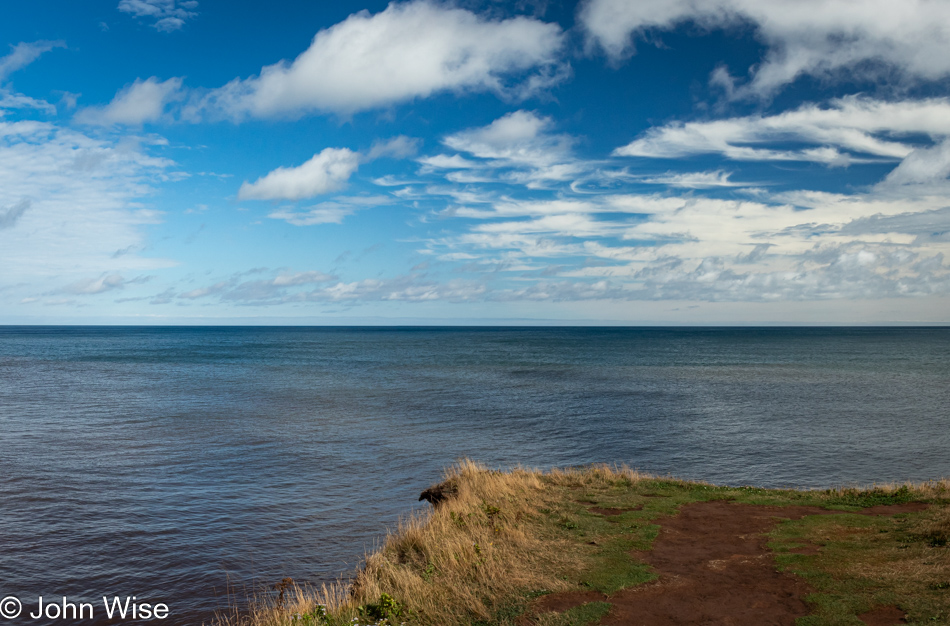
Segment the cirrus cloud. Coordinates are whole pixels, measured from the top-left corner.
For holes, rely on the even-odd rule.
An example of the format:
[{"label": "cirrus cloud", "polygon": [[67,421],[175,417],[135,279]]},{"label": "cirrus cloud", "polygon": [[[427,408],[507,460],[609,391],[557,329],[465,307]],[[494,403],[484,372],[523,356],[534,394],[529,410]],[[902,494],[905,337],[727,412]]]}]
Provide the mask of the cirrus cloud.
[{"label": "cirrus cloud", "polygon": [[147,244],[146,227],[161,221],[161,213],[144,207],[139,200],[153,192],[154,186],[173,162],[149,154],[138,144],[94,137],[50,123],[24,120],[15,122],[0,122],[0,267],[4,267],[0,288],[22,294],[24,302],[44,302],[53,292],[92,296],[132,284],[121,277],[130,272],[139,273],[173,265],[168,259],[138,254]]},{"label": "cirrus cloud", "polygon": [[171,32],[181,29],[187,20],[197,16],[196,9],[199,3],[195,0],[120,0],[117,10],[141,18],[151,18],[155,20],[152,26],[160,32]]},{"label": "cirrus cloud", "polygon": [[28,65],[45,53],[56,48],[62,48],[66,47],[65,42],[61,41],[36,41],[34,42],[22,42],[15,45],[11,45],[11,52],[5,56],[0,57],[0,82],[4,81],[10,74]]},{"label": "cirrus cloud", "polygon": [[[871,158],[875,160],[899,160],[908,156],[916,147],[912,144],[894,140],[898,136],[925,135],[935,138],[950,136],[950,100],[944,98],[891,102],[858,97],[847,97],[832,101],[828,108],[806,103],[796,109],[770,116],[758,115],[699,122],[675,122],[648,130],[643,136],[613,151],[615,156],[634,156],[656,158],[676,158],[700,154],[720,154],[729,159],[747,161],[766,161],[770,160],[807,161],[842,165]],[[787,142],[811,144],[799,149],[770,147]]]}]

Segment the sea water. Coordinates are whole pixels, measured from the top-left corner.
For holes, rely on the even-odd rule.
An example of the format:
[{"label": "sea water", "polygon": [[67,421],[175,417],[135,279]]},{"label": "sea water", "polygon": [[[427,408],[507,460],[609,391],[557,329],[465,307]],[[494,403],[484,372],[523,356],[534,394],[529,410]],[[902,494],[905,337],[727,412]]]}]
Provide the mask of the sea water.
[{"label": "sea water", "polygon": [[170,617],[147,623],[200,624],[221,609],[288,577],[315,584],[351,572],[399,517],[423,506],[417,496],[455,460],[466,456],[494,467],[560,467],[602,462],[717,483],[817,487],[950,477],[950,328],[226,328],[0,327],[0,596],[18,598],[25,612],[14,623],[62,623],[62,619],[27,618],[38,607],[92,604],[94,623],[106,623],[104,600],[168,605]]}]

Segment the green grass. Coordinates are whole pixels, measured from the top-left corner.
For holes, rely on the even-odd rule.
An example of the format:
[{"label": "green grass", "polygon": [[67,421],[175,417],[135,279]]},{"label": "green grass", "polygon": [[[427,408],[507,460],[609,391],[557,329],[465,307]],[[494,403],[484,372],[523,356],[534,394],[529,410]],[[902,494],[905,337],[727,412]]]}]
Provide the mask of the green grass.
[{"label": "green grass", "polygon": [[[921,501],[933,503],[929,511],[892,517],[858,515],[810,516],[777,524],[769,538],[776,566],[804,579],[816,591],[806,598],[813,612],[798,622],[803,626],[860,625],[857,615],[881,605],[897,605],[917,624],[950,624],[950,483],[943,481],[918,485],[812,491],[719,486],[650,476],[624,469],[597,467],[544,473],[519,469],[508,472],[492,471],[466,461],[447,473],[456,495],[427,515],[405,521],[368,560],[352,588],[334,587],[319,591],[296,588],[282,608],[265,599],[249,613],[220,620],[220,626],[293,626],[293,615],[313,616],[314,626],[388,623],[427,626],[510,626],[526,620],[539,626],[578,626],[597,623],[610,609],[610,600],[593,602],[559,613],[536,613],[536,597],[558,591],[594,591],[607,595],[654,580],[658,575],[634,554],[650,550],[661,526],[657,523],[687,503],[720,500],[771,506],[816,506],[850,512],[876,505]],[[817,555],[799,555],[788,551],[802,545],[820,547]],[[592,507],[623,509],[620,515],[602,515],[589,511]]]},{"label": "green grass", "polygon": [[541,626],[587,626],[599,622],[601,618],[609,612],[611,605],[606,602],[590,602],[571,609],[562,613],[545,618],[541,618]]},{"label": "green grass", "polygon": [[[879,606],[894,605],[907,614],[909,623],[926,624],[950,624],[950,593],[941,588],[941,582],[950,576],[950,556],[946,547],[931,545],[926,532],[919,531],[934,519],[947,514],[947,503],[934,503],[930,511],[889,517],[874,517],[857,515],[813,516],[782,523],[772,532],[770,546],[776,553],[776,559],[780,567],[804,579],[818,591],[807,599],[815,608],[813,614],[798,621],[803,626],[842,624],[861,624],[855,616]],[[817,555],[789,554],[789,549],[801,544],[821,546]]]}]

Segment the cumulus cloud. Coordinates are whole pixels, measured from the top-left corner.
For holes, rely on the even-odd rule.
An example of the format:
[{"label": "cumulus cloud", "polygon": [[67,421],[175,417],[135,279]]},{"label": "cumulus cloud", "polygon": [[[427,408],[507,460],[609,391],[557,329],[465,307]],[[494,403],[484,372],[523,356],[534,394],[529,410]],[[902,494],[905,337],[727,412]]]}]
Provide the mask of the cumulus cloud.
[{"label": "cumulus cloud", "polygon": [[[253,183],[243,182],[238,194],[239,199],[278,200],[300,200],[340,190],[357,170],[360,164],[383,158],[403,159],[414,155],[418,148],[419,140],[404,136],[398,136],[391,139],[378,141],[364,154],[344,148],[326,148],[298,167],[279,167]],[[358,196],[336,202],[325,203],[305,213],[280,211],[270,215],[296,224],[339,223],[343,217],[355,211],[357,207],[367,205],[367,199]]]},{"label": "cumulus cloud", "polygon": [[[915,146],[907,141],[895,141],[896,137],[924,134],[934,138],[950,136],[950,100],[943,98],[890,102],[857,97],[847,97],[832,101],[828,107],[809,104],[772,116],[759,115],[700,122],[675,122],[649,130],[641,137],[614,151],[614,156],[633,156],[657,158],[677,158],[699,154],[720,154],[729,159],[751,161],[808,161],[837,165],[873,160],[899,160],[911,154]],[[778,142],[804,144],[808,146],[794,149],[767,147]]]},{"label": "cumulus cloud", "polygon": [[172,78],[162,81],[155,77],[150,77],[144,81],[140,79],[118,92],[109,104],[101,107],[89,107],[77,112],[76,120],[81,123],[93,125],[110,125],[114,124],[136,126],[149,122],[157,122],[164,118],[167,105],[183,98],[182,78]]},{"label": "cumulus cloud", "polygon": [[346,148],[326,148],[298,167],[279,167],[252,183],[243,183],[238,194],[239,199],[278,200],[298,200],[323,194],[341,189],[357,169],[360,162],[360,154]]},{"label": "cumulus cloud", "polygon": [[30,64],[38,58],[44,53],[56,48],[65,48],[65,42],[61,41],[41,41],[32,42],[22,42],[11,46],[12,49],[10,53],[0,58],[0,82],[2,82],[12,73]]},{"label": "cumulus cloud", "polygon": [[541,187],[552,181],[567,181],[577,176],[585,167],[571,155],[575,139],[570,135],[553,133],[554,121],[530,111],[519,110],[509,113],[485,126],[464,130],[445,137],[442,143],[447,147],[465,153],[479,160],[475,161],[456,155],[438,155],[422,159],[423,171],[442,169],[480,170],[475,172],[453,172],[445,175],[452,182],[468,182],[491,181],[497,176],[492,170],[509,169],[500,176],[505,180],[523,184],[529,187]]},{"label": "cumulus cloud", "polygon": [[737,97],[748,95],[767,96],[803,75],[830,77],[848,69],[852,77],[858,69],[873,72],[876,67],[896,68],[905,80],[937,80],[950,75],[950,31],[944,25],[950,22],[950,4],[935,0],[908,0],[897,3],[890,0],[799,0],[795,2],[762,2],[758,0],[588,0],[580,9],[579,18],[591,47],[598,47],[616,61],[634,53],[636,39],[651,31],[668,31],[688,22],[705,29],[752,25],[757,37],[768,47],[764,61],[750,69],[750,81],[732,92]]},{"label": "cumulus cloud", "polygon": [[522,163],[530,165],[547,164],[564,157],[568,153],[574,140],[566,135],[550,135],[547,131],[554,125],[552,120],[529,111],[515,111],[504,116],[483,127],[462,131],[446,137],[442,142],[447,146],[456,150],[467,152],[479,158],[505,161],[511,163]]},{"label": "cumulus cloud", "polygon": [[180,29],[185,25],[186,21],[197,16],[196,10],[199,3],[195,0],[120,0],[117,9],[122,12],[128,13],[136,17],[154,20],[152,27],[161,32],[172,32]]},{"label": "cumulus cloud", "polygon": [[387,106],[447,91],[489,91],[511,95],[513,85],[543,85],[539,77],[553,77],[564,36],[559,26],[524,17],[496,20],[485,19],[469,11],[420,0],[406,3],[393,3],[375,16],[364,10],[333,26],[317,33],[308,49],[291,62],[284,61],[263,68],[259,76],[235,80],[192,103],[189,114],[198,117],[203,112],[235,120],[251,117],[296,117],[316,111],[350,114],[363,110]]}]

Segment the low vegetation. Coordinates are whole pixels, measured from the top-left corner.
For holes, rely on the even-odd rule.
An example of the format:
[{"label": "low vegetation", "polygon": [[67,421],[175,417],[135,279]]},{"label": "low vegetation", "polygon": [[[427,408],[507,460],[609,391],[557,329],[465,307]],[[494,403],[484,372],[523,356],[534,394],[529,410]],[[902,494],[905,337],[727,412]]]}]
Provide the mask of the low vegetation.
[{"label": "low vegetation", "polygon": [[[499,473],[466,460],[449,469],[439,491],[448,496],[430,511],[404,520],[375,554],[370,555],[351,583],[311,588],[288,582],[247,611],[219,616],[218,626],[467,625],[515,625],[571,626],[597,623],[611,608],[607,595],[657,578],[650,566],[636,558],[635,553],[649,550],[660,528],[656,521],[674,514],[686,503],[728,499],[749,504],[818,506],[850,513],[871,506],[922,501],[932,503],[926,511],[881,517],[852,514],[804,517],[778,524],[769,539],[777,566],[803,578],[816,592],[806,599],[814,613],[800,620],[804,625],[861,623],[855,616],[875,605],[899,606],[913,623],[950,623],[950,481],[936,481],[914,485],[812,491],[725,487],[656,477],[625,468],[594,467],[543,472],[518,469]],[[554,592],[598,591],[606,601],[591,601],[561,612],[538,612],[535,599]],[[815,546],[815,551],[794,552],[802,546]]]},{"label": "low vegetation", "polygon": [[[781,567],[805,579],[817,591],[808,598],[814,609],[814,613],[799,620],[801,626],[849,623],[850,616],[859,615],[875,606],[889,605],[898,606],[912,624],[950,624],[950,553],[946,541],[950,525],[950,509],[941,493],[944,501],[924,512],[888,517],[851,515],[835,516],[811,516],[781,524],[773,533],[771,546]],[[811,555],[792,554],[789,550],[802,545],[820,548]]]}]

